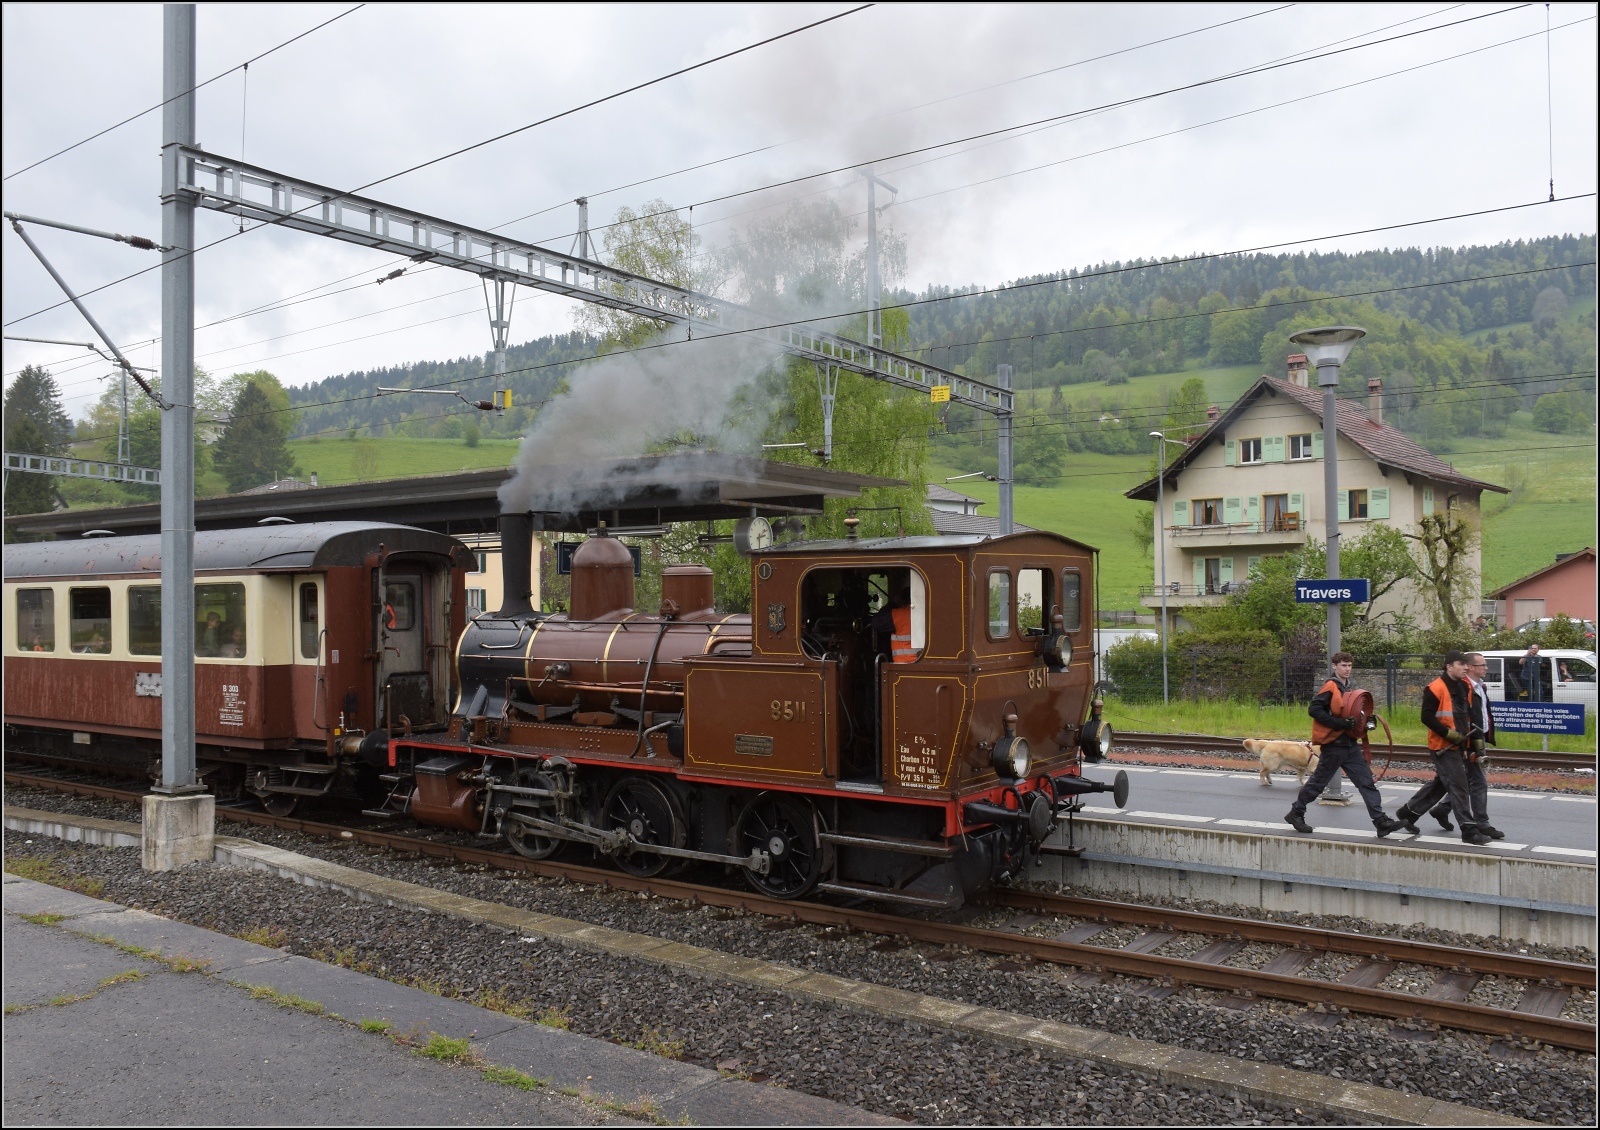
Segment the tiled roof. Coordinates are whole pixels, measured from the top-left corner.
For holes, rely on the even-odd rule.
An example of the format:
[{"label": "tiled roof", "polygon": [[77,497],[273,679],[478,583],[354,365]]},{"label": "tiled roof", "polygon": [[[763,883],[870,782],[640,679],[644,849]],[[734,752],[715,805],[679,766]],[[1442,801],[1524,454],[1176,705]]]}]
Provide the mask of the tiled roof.
[{"label": "tiled roof", "polygon": [[953,490],[940,484],[930,483],[927,486],[927,500],[932,501],[959,502],[972,502],[982,504],[980,500]]},{"label": "tiled roof", "polygon": [[[1379,464],[1436,481],[1509,494],[1508,488],[1463,475],[1390,424],[1378,424],[1371,419],[1363,403],[1347,399],[1336,399],[1339,434],[1354,443]],[[1320,419],[1322,412],[1322,392],[1264,376],[1211,425],[1204,434],[1167,468],[1168,479],[1182,470],[1215,438],[1222,436],[1233,421],[1262,395],[1283,395],[1296,403],[1315,418]],[[1126,492],[1126,497],[1147,501],[1154,500],[1157,481],[1153,478]]]},{"label": "tiled roof", "polygon": [[[999,517],[957,513],[929,508],[928,513],[936,532],[941,535],[955,535],[974,534],[989,537],[1000,537]],[[1012,528],[1014,533],[1036,532],[1034,528],[1015,521]]]}]

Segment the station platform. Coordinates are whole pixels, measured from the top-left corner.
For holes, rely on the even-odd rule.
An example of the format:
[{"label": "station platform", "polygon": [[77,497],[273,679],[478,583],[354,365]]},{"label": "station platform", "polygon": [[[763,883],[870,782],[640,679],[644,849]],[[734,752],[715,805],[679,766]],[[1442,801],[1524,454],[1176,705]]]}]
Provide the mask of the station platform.
[{"label": "station platform", "polygon": [[620,1125],[686,1122],[703,1125],[872,1125],[896,1121],[805,1094],[756,1083],[514,1017],[7,874],[3,885],[5,1124],[130,1124]]}]

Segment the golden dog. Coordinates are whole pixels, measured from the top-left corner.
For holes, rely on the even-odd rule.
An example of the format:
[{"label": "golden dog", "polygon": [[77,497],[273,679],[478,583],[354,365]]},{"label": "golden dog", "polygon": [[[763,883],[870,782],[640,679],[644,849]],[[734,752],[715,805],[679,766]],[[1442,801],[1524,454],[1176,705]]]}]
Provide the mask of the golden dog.
[{"label": "golden dog", "polygon": [[1298,782],[1303,785],[1307,776],[1316,770],[1320,755],[1320,747],[1311,743],[1282,740],[1244,739],[1242,744],[1246,751],[1260,755],[1260,777],[1263,785],[1272,785],[1271,774],[1281,768],[1287,768],[1296,772]]}]

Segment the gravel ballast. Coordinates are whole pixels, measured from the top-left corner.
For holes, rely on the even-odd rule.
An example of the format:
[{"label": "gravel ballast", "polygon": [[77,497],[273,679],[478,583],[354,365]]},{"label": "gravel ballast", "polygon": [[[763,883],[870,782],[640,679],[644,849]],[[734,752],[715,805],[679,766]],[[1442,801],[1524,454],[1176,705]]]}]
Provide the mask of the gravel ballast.
[{"label": "gravel ballast", "polygon": [[[1146,1080],[1065,1060],[1042,1073],[1030,1053],[966,1036],[682,977],[656,968],[548,947],[511,946],[494,931],[364,904],[226,869],[192,868],[171,876],[144,875],[133,852],[72,849],[38,836],[28,845],[13,835],[8,851],[51,855],[66,870],[83,870],[107,881],[106,896],[235,933],[270,924],[287,930],[295,952],[374,963],[390,976],[435,981],[450,991],[474,992],[497,986],[546,1008],[568,1009],[575,1030],[632,1042],[682,1041],[685,1058],[765,1076],[800,1089],[921,1121],[1189,1121],[1316,1120],[1200,1094],[1154,1093]],[[1216,994],[1184,992],[1160,1001],[1141,996],[1142,982],[1119,979],[1084,986],[1057,967],[1001,964],[993,957],[914,945],[878,948],[881,938],[806,927],[771,930],[766,919],[499,872],[449,866],[275,830],[251,828],[251,838],[382,875],[475,897],[924,993],[1186,1047],[1292,1067],[1555,1123],[1593,1121],[1595,1107],[1593,1058],[1547,1049],[1529,1057],[1506,1056],[1487,1039],[1448,1031],[1423,1041],[1397,1036],[1390,1022],[1357,1018],[1326,1028],[1299,1023],[1300,1006],[1269,1002],[1243,1012],[1220,1006]],[[128,820],[131,805],[11,790],[10,803]],[[911,1059],[885,1048],[937,1048]],[[620,985],[648,984],[641,997],[609,986]],[[1428,936],[1428,940],[1481,945],[1481,940]],[[887,1075],[876,1066],[885,1053],[894,1067]],[[996,912],[995,925],[1015,912]],[[584,986],[607,985],[597,996]],[[1005,1086],[986,1082],[996,1072]]]}]

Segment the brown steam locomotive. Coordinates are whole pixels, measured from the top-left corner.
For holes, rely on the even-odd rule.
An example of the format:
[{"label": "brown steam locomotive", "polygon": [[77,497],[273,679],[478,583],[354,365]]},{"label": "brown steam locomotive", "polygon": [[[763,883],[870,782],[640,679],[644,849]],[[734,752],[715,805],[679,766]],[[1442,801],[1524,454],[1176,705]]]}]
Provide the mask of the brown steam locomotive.
[{"label": "brown steam locomotive", "polygon": [[1082,793],[1112,791],[1125,803],[1126,775],[1104,785],[1081,777],[1082,763],[1104,758],[1112,737],[1093,700],[1093,549],[1049,533],[793,542],[751,552],[753,615],[716,613],[709,568],[681,564],[665,570],[658,612],[635,609],[633,558],[605,531],[583,543],[572,558],[570,609],[555,615],[528,605],[532,527],[528,515],[501,517],[507,600],[499,612],[472,617],[457,647],[459,694],[447,733],[391,731],[386,745],[370,740],[364,749],[391,788],[389,808],[431,824],[502,836],[523,855],[543,859],[570,845],[588,846],[630,873],[648,877],[687,860],[727,865],[764,893],[791,899],[816,891],[930,907],[958,907],[973,891],[1016,875]]},{"label": "brown steam locomotive", "polygon": [[[363,741],[384,747],[389,730],[444,728],[454,696],[452,648],[466,624],[464,577],[472,557],[457,539],[411,527],[356,522],[288,523],[281,521],[253,528],[204,531],[195,534],[195,677],[197,768],[219,799],[258,798],[274,813],[287,814],[304,798],[343,793],[379,803],[388,791],[360,752]],[[160,537],[149,535],[6,545],[4,557],[5,749],[144,770],[160,759],[161,709]]]}]

